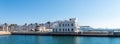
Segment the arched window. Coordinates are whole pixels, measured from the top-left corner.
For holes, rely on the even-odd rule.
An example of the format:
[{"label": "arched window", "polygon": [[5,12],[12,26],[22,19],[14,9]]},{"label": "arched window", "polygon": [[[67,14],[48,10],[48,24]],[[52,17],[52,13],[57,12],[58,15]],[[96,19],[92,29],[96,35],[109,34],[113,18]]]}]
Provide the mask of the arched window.
[{"label": "arched window", "polygon": [[61,31],[61,29],[58,30]]},{"label": "arched window", "polygon": [[68,25],[69,27],[69,24]]},{"label": "arched window", "polygon": [[61,27],[61,24],[59,24],[59,27]]},{"label": "arched window", "polygon": [[64,28],[63,31],[64,33]]},{"label": "arched window", "polygon": [[64,23],[63,26],[64,28]]},{"label": "arched window", "polygon": [[71,29],[71,31],[74,31],[74,29]]},{"label": "arched window", "polygon": [[64,25],[67,26],[67,24]]},{"label": "arched window", "polygon": [[68,30],[69,32],[69,27]]},{"label": "arched window", "polygon": [[72,26],[74,26],[73,22],[71,25]]}]

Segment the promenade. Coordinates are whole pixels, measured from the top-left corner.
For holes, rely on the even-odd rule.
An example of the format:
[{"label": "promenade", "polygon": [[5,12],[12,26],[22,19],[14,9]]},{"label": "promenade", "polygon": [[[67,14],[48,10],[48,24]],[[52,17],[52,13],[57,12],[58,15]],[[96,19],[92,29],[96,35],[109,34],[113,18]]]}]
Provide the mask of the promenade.
[{"label": "promenade", "polygon": [[96,37],[120,37],[120,32],[114,32],[113,34],[106,32],[32,32],[34,31],[28,32],[19,32],[15,31],[11,32],[5,31],[0,31],[0,35],[32,35],[45,36],[83,36]]},{"label": "promenade", "polygon": [[12,35],[33,35],[46,36],[89,36],[102,37],[120,37],[120,34],[118,34],[119,33],[118,31],[116,35],[116,32],[115,34],[111,34],[106,32],[11,32]]}]

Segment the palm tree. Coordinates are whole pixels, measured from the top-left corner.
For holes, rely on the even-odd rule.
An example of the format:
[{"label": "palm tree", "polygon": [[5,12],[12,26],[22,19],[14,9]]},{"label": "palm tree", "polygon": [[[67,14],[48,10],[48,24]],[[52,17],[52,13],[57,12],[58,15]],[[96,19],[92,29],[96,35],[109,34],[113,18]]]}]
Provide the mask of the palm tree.
[{"label": "palm tree", "polygon": [[[4,29],[2,30],[7,31],[8,31],[8,24],[6,23],[4,23],[4,28],[3,26]],[[6,27],[6,30],[5,29]]]},{"label": "palm tree", "polygon": [[27,23],[23,24],[26,26],[27,26]]},{"label": "palm tree", "polygon": [[38,23],[35,23],[36,26],[38,26]]},{"label": "palm tree", "polygon": [[5,23],[3,24],[6,26],[9,24]]}]

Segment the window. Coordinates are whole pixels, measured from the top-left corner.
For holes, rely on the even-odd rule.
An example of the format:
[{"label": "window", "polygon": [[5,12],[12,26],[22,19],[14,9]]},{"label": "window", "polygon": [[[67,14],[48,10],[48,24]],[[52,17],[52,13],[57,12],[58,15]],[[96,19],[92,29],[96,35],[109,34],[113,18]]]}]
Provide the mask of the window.
[{"label": "window", "polygon": [[67,31],[67,29],[64,30]]},{"label": "window", "polygon": [[61,24],[59,24],[59,27],[61,27]]},{"label": "window", "polygon": [[68,25],[69,27],[69,24]]},{"label": "window", "polygon": [[63,26],[64,28],[64,23]]},{"label": "window", "polygon": [[64,32],[64,29],[63,30]]},{"label": "window", "polygon": [[71,29],[72,32],[74,29]]},{"label": "window", "polygon": [[61,31],[61,29],[58,30]]},{"label": "window", "polygon": [[69,27],[68,30],[69,32]]},{"label": "window", "polygon": [[67,26],[67,24],[64,25]]},{"label": "window", "polygon": [[73,26],[73,24],[70,25]]}]

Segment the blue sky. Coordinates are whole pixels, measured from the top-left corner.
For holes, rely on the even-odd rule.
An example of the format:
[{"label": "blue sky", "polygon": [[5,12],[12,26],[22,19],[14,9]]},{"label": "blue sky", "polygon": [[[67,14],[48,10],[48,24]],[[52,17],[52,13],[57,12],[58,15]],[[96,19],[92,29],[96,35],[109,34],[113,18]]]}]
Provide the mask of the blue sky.
[{"label": "blue sky", "polygon": [[120,28],[120,0],[0,0],[0,23],[5,23],[5,22],[9,24],[13,23],[20,24],[20,25],[26,23],[33,23],[37,22],[40,23],[44,23],[48,21],[65,20],[63,19],[75,18],[73,17],[79,18],[79,23],[81,26],[88,25],[92,27],[99,28]]}]

